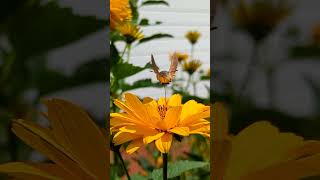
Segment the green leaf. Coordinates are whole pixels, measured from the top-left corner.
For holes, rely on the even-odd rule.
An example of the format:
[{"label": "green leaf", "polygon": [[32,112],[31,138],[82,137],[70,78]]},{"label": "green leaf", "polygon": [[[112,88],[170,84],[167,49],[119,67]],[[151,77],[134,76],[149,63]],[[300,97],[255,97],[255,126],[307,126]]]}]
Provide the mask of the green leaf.
[{"label": "green leaf", "polygon": [[130,176],[131,180],[146,180],[147,178],[138,174],[134,174],[136,175],[132,175],[131,178]]},{"label": "green leaf", "polygon": [[163,23],[161,21],[157,21],[153,24],[150,23],[148,19],[144,18],[142,19],[141,19],[139,24],[140,26],[144,26],[159,25]]},{"label": "green leaf", "polygon": [[144,38],[139,41],[139,44],[147,42],[151,40],[163,38],[173,38],[173,36],[169,34],[168,34],[158,33],[160,34],[155,34]]},{"label": "green leaf", "polygon": [[[209,164],[208,162],[197,161],[193,161],[183,160],[184,161],[180,161],[173,163],[169,163],[168,168],[168,178],[172,178],[180,176],[183,173],[190,170],[199,168],[203,168],[210,165]],[[162,180],[162,167],[161,169],[157,169],[152,172],[150,176],[151,179],[156,180]]]},{"label": "green leaf", "polygon": [[204,75],[200,77],[200,80],[210,80],[210,77],[205,75]]},{"label": "green leaf", "polygon": [[137,23],[139,18],[139,13],[138,6],[137,4],[138,0],[131,0],[129,1],[132,13],[132,20],[130,20],[134,23]]},{"label": "green leaf", "polygon": [[143,18],[142,20],[141,18],[139,25],[142,26],[150,25],[149,22],[149,20],[145,18]]},{"label": "green leaf", "polygon": [[110,53],[111,63],[111,67],[112,69],[114,65],[115,66],[118,62],[119,64],[120,58],[120,56],[118,51],[115,45],[113,44],[115,43],[111,43],[110,46]]},{"label": "green leaf", "polygon": [[319,47],[309,46],[299,46],[291,48],[289,53],[293,60],[301,60],[301,58],[318,58],[319,60],[320,54],[320,49]]},{"label": "green leaf", "polygon": [[162,5],[169,6],[169,3],[163,0],[147,0],[143,2],[142,2],[141,6],[152,5]]},{"label": "green leaf", "polygon": [[102,59],[95,59],[80,65],[76,70],[73,75],[72,77],[73,81],[78,82],[77,84],[83,84],[99,82],[105,82],[107,78],[107,61],[109,61],[105,58],[100,58]]},{"label": "green leaf", "polygon": [[[58,91],[79,86],[102,82],[106,82],[107,76],[106,69],[107,59],[103,58],[99,59],[92,60],[83,64],[78,67],[74,73],[70,76],[65,75],[57,71],[51,70],[44,66],[38,68],[34,70],[33,79],[33,86],[39,90],[40,96],[52,93]],[[47,82],[50,80],[50,83]]]},{"label": "green leaf", "polygon": [[125,62],[120,62],[120,61],[115,65],[113,66],[111,70],[114,76],[118,79],[123,79],[127,77],[131,76],[146,69],[148,67],[146,66],[144,67],[136,66],[132,64]]},{"label": "green leaf", "polygon": [[50,1],[44,5],[42,1],[36,0],[30,1],[28,3],[24,3],[22,7],[20,7],[8,23],[8,27],[7,32],[9,39],[15,50],[19,59],[23,59],[48,52],[48,51],[76,41],[88,35],[101,29],[107,25],[106,20],[99,20],[95,17],[74,15],[71,8],[61,8],[56,1]]},{"label": "green leaf", "polygon": [[139,80],[135,82],[131,85],[127,84],[124,84],[121,86],[123,91],[126,91],[134,89],[149,87],[164,87],[159,83],[154,83],[150,80],[152,79],[141,79],[143,80]]}]

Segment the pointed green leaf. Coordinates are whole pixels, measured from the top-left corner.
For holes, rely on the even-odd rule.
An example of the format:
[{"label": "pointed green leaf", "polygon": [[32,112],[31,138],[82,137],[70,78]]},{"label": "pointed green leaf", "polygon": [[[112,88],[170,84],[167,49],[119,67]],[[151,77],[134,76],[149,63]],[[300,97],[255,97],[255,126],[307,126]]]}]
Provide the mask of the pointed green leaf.
[{"label": "pointed green leaf", "polygon": [[160,34],[156,34],[149,36],[145,37],[139,41],[139,44],[147,42],[155,39],[166,38],[173,38],[173,36],[169,34],[165,34],[159,33]]},{"label": "pointed green leaf", "polygon": [[[180,176],[183,173],[190,170],[198,168],[203,168],[207,166],[209,166],[209,164],[208,162],[198,161],[194,161],[182,160],[184,161],[180,161],[173,163],[169,163],[168,168],[168,178],[172,178]],[[162,180],[162,167],[161,169],[157,169],[152,172],[150,176],[151,179],[156,180]]]},{"label": "pointed green leaf", "polygon": [[147,1],[143,1],[141,5],[141,6],[152,5],[162,5],[169,6],[169,3],[163,0],[145,0]]}]

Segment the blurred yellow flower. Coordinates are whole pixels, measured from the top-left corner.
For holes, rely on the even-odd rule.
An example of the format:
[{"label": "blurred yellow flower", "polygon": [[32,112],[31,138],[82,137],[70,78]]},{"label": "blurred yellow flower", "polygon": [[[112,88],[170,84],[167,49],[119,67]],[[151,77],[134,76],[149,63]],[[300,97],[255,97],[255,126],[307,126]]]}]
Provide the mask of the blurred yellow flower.
[{"label": "blurred yellow flower", "polygon": [[126,42],[129,44],[133,43],[134,41],[142,39],[144,36],[141,31],[139,26],[133,24],[129,22],[122,24],[119,26],[117,28],[121,34],[125,37]]},{"label": "blurred yellow flower", "polygon": [[318,24],[314,26],[312,30],[312,36],[313,44],[319,46],[320,46],[320,24]]},{"label": "blurred yellow flower", "polygon": [[175,134],[183,136],[188,136],[192,134],[199,134],[208,137],[210,136],[210,122],[204,119],[210,117],[210,107],[197,102],[192,99],[184,104],[181,103],[182,99],[181,95],[176,94],[167,99],[161,97],[157,102],[151,98],[145,98],[142,103],[135,95],[126,92],[125,97],[125,103],[119,100],[115,100],[114,103],[121,109],[125,111],[121,113],[111,113],[110,129],[113,134],[113,144],[118,145],[128,142],[130,142],[125,151],[130,154],[139,149],[142,145],[150,143],[154,141],[157,148],[161,153],[168,153],[172,143],[174,133]]},{"label": "blurred yellow flower", "polygon": [[69,102],[58,99],[53,99],[45,102],[48,109],[47,117],[51,124],[51,128],[42,127],[32,121],[22,120],[14,120],[12,124],[12,129],[15,134],[26,143],[46,156],[53,162],[36,163],[12,162],[0,165],[0,172],[7,174],[15,179],[82,179],[95,179],[104,180],[109,178],[106,168],[109,162],[107,155],[108,151],[105,137],[100,129],[89,116],[88,114],[79,107]]},{"label": "blurred yellow flower", "polygon": [[189,57],[190,56],[186,53],[174,52],[176,53],[174,53],[170,55],[170,59],[173,59],[173,56],[177,56],[177,58],[180,64],[181,63],[184,61],[186,61]]},{"label": "blurred yellow flower", "polygon": [[212,141],[213,157],[213,163],[212,170],[214,179],[218,180],[222,179],[227,180],[239,180],[237,179],[248,180],[295,180],[316,175],[320,175],[320,141],[307,141],[302,138],[291,133],[282,133],[275,127],[268,122],[262,121],[251,124],[236,135],[229,134],[228,129],[228,115],[227,111],[221,103],[216,103],[213,107],[214,120],[213,125],[213,137]]},{"label": "blurred yellow flower", "polygon": [[197,43],[198,40],[201,35],[200,32],[199,32],[195,30],[196,31],[188,31],[185,36],[189,41],[192,45],[193,44]]},{"label": "blurred yellow flower", "polygon": [[200,60],[190,60],[192,61],[185,62],[183,65],[183,70],[187,72],[191,75],[199,69],[199,68],[202,64]]},{"label": "blurred yellow flower", "polygon": [[291,13],[291,9],[287,3],[283,1],[276,1],[278,2],[271,1],[267,1],[255,0],[252,2],[248,2],[248,0],[240,0],[235,6],[232,10],[232,16],[238,26],[242,29],[250,34],[257,41],[265,38],[268,34],[272,32],[277,25],[285,18]]},{"label": "blurred yellow flower", "polygon": [[129,4],[129,0],[110,0],[110,29],[113,30],[120,24],[121,24],[127,21],[130,21],[132,17],[131,9]]},{"label": "blurred yellow flower", "polygon": [[209,77],[211,76],[211,72],[210,67],[207,71],[207,75],[206,73],[207,77]]}]

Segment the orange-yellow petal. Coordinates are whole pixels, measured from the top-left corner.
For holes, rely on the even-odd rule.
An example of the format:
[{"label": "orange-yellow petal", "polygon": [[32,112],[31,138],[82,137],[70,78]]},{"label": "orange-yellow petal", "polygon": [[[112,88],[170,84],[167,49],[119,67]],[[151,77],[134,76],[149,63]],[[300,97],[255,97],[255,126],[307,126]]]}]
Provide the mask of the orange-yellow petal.
[{"label": "orange-yellow petal", "polygon": [[159,122],[160,123],[162,124],[163,122],[165,129],[166,127],[165,131],[166,130],[170,129],[178,125],[179,120],[180,120],[181,106],[176,106],[178,107],[173,107],[168,109],[166,113],[165,117],[163,121]]},{"label": "orange-yellow petal", "polygon": [[134,134],[139,135],[150,135],[157,134],[158,132],[157,130],[141,126],[126,126],[124,127],[123,127],[119,129],[120,131]]},{"label": "orange-yellow petal", "polygon": [[167,153],[171,150],[170,149],[172,142],[172,134],[166,133],[166,134],[162,136],[162,137],[155,141],[156,146],[158,150],[162,153]]},{"label": "orange-yellow petal", "polygon": [[143,139],[144,144],[146,144],[151,143],[151,142],[156,140],[162,137],[165,133],[163,132],[159,133],[157,133],[153,135],[145,136]]},{"label": "orange-yellow petal", "polygon": [[149,97],[145,97],[143,100],[143,104],[146,104],[151,102],[154,101],[153,99]]},{"label": "orange-yellow petal", "polygon": [[11,174],[22,173],[35,176],[41,177],[45,179],[56,180],[60,179],[56,176],[54,176],[47,172],[41,170],[34,166],[33,165],[20,162],[13,162],[11,163],[1,164],[0,167],[0,172],[5,173],[10,175]]},{"label": "orange-yellow petal", "polygon": [[161,106],[166,106],[167,105],[167,101],[164,97],[160,97],[158,101],[158,105]]},{"label": "orange-yellow petal", "polygon": [[183,136],[189,136],[189,128],[187,127],[177,127],[170,129],[169,132],[177,134]]},{"label": "orange-yellow petal", "polygon": [[127,153],[130,154],[134,153],[136,151],[142,146],[143,146],[143,142],[142,139],[139,139],[135,140],[131,142],[130,143],[127,147],[126,150]]},{"label": "orange-yellow petal", "polygon": [[168,102],[168,106],[181,106],[182,98],[183,97],[179,94],[175,94],[171,96]]},{"label": "orange-yellow petal", "polygon": [[140,135],[133,134],[131,133],[118,131],[120,132],[116,133],[113,139],[113,143],[114,141],[115,145],[119,145],[124,143],[127,142],[143,137]]}]

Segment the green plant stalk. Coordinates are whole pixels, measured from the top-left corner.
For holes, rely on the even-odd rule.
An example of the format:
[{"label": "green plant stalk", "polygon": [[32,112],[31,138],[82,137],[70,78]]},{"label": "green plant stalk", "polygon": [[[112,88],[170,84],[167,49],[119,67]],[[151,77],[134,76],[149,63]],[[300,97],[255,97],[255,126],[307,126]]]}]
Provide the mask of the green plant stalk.
[{"label": "green plant stalk", "polygon": [[195,97],[197,93],[196,90],[196,82],[194,80],[192,84],[193,86],[194,95]]},{"label": "green plant stalk", "polygon": [[186,85],[184,91],[187,92],[191,82],[191,76],[193,76],[189,74],[188,80]]},{"label": "green plant stalk", "polygon": [[12,54],[8,55],[5,59],[5,62],[2,70],[0,80],[0,84],[5,82],[9,76],[11,72],[12,68],[13,65],[16,58],[15,59],[15,55],[10,55]]},{"label": "green plant stalk", "polygon": [[131,61],[130,60],[131,52],[131,44],[128,44],[127,58],[127,62]]},{"label": "green plant stalk", "polygon": [[162,157],[163,157],[163,180],[167,180],[168,179],[167,176],[167,172],[168,160],[168,156],[167,155],[169,154],[165,153],[164,153]]},{"label": "green plant stalk", "polygon": [[242,97],[243,96],[248,85],[250,80],[251,75],[252,77],[253,70],[252,70],[258,60],[258,56],[259,44],[260,46],[259,41],[255,41],[255,43],[253,45],[253,49],[252,53],[251,58],[248,65],[247,66],[247,70],[241,85],[240,88],[240,97]]},{"label": "green plant stalk", "polygon": [[124,48],[123,53],[122,51],[120,58],[121,56],[121,60],[122,60],[125,53],[128,47],[128,46],[127,42]]},{"label": "green plant stalk", "polygon": [[191,51],[190,56],[190,60],[193,60],[194,54],[194,44],[191,44]]},{"label": "green plant stalk", "polygon": [[123,167],[123,169],[124,169],[128,180],[131,180],[130,176],[127,169],[124,161],[120,152],[120,150],[117,150],[116,153],[119,157],[121,161],[121,163]]},{"label": "green plant stalk", "polygon": [[274,98],[274,89],[275,85],[274,78],[274,69],[270,68],[271,69],[268,69],[266,73],[267,75],[267,79],[268,95],[268,100],[270,101],[268,101],[270,109],[271,108],[273,108]]}]

